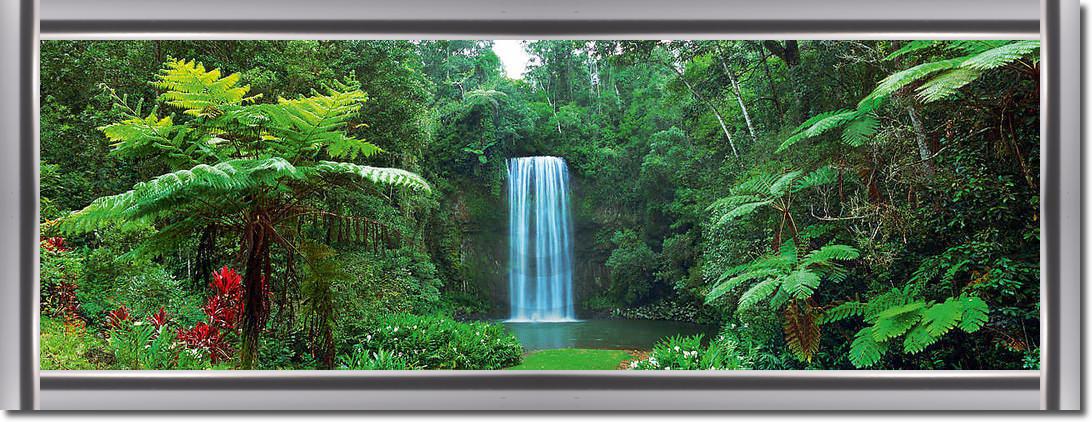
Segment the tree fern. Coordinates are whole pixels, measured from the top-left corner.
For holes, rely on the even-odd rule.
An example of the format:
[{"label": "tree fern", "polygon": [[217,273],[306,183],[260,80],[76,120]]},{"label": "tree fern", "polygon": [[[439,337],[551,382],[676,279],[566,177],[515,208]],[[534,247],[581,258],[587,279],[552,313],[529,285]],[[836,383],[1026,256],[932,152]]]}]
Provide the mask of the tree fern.
[{"label": "tree fern", "polygon": [[142,118],[138,110],[123,106],[127,118],[101,128],[118,153],[136,157],[167,154],[172,171],[135,185],[127,192],[98,198],[85,208],[64,218],[59,227],[67,233],[84,233],[112,224],[155,224],[162,230],[133,250],[143,257],[174,246],[210,223],[234,231],[242,248],[248,301],[243,326],[242,367],[250,367],[256,358],[258,341],[270,308],[261,290],[274,275],[269,264],[272,247],[280,247],[289,258],[300,249],[303,233],[295,229],[307,215],[316,216],[316,221],[330,221],[331,212],[309,207],[309,199],[331,189],[360,189],[360,181],[417,191],[429,191],[429,184],[419,176],[403,169],[375,167],[331,159],[364,159],[382,151],[378,147],[349,134],[367,96],[355,81],[335,81],[323,87],[324,92],[267,104],[249,104],[259,97],[246,97],[250,86],[240,85],[238,73],[222,77],[219,69],[207,70],[200,63],[172,59],[152,84],[163,91],[158,101],[198,118],[188,119],[157,118],[154,111]]},{"label": "tree fern", "polygon": [[841,141],[847,145],[857,147],[867,144],[875,134],[879,122],[874,115],[896,93],[915,85],[915,97],[925,104],[951,98],[963,87],[977,80],[987,71],[1007,66],[1026,59],[1029,65],[1038,64],[1039,58],[1040,40],[1007,41],[979,40],[946,42],[929,40],[931,41],[911,41],[886,57],[888,61],[925,51],[940,51],[947,54],[955,53],[959,56],[927,61],[893,73],[881,80],[871,92],[859,101],[854,109],[845,109],[822,113],[808,119],[789,135],[776,150],[779,154],[801,141],[817,137],[838,128],[842,128]]},{"label": "tree fern", "polygon": [[831,309],[821,318],[820,323],[826,324],[861,316],[867,324],[858,331],[856,338],[852,344],[849,356],[851,362],[859,368],[874,365],[898,338],[902,337],[902,352],[910,354],[920,353],[955,328],[971,333],[977,331],[988,320],[988,307],[982,299],[964,294],[957,297],[951,297],[939,303],[917,299],[910,295],[914,291],[903,288],[889,291],[875,297],[866,304],[850,302]]}]

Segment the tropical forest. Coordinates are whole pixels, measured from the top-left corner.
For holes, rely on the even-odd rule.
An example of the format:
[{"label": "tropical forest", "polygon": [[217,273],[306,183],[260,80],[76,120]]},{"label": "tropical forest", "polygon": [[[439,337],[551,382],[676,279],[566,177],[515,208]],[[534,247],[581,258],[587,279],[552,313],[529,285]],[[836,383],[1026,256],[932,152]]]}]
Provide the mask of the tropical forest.
[{"label": "tropical forest", "polygon": [[1038,369],[1040,328],[1039,113],[1040,45],[1038,40],[628,40],[64,41],[42,41],[40,56],[40,368],[44,370],[673,370]]}]

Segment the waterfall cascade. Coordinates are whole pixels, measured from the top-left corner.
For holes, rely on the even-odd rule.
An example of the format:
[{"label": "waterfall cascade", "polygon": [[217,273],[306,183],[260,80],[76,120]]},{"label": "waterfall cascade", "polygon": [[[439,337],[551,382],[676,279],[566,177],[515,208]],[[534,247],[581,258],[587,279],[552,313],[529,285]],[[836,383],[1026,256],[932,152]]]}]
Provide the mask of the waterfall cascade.
[{"label": "waterfall cascade", "polygon": [[572,281],[573,256],[572,223],[570,212],[567,164],[563,158],[540,156],[516,158],[508,160],[509,238],[509,272],[510,322],[554,322],[575,321]]}]

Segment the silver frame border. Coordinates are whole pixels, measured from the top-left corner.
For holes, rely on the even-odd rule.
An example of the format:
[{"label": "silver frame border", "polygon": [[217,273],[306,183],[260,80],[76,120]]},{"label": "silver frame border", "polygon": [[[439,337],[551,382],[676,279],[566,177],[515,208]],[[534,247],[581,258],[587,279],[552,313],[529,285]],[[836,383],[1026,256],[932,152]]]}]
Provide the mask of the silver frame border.
[{"label": "silver frame border", "polygon": [[[6,409],[37,409],[41,394],[49,408],[105,408],[148,407],[148,402],[124,405],[94,401],[106,398],[101,392],[122,391],[154,398],[160,407],[189,408],[202,391],[257,394],[247,403],[274,402],[280,396],[318,390],[340,394],[337,403],[323,402],[324,408],[403,408],[413,410],[438,409],[626,409],[625,402],[684,391],[699,395],[699,400],[677,408],[678,402],[651,402],[633,408],[745,409],[764,408],[755,403],[724,398],[778,390],[791,396],[877,393],[881,402],[832,407],[815,401],[794,405],[786,397],[773,409],[792,410],[811,408],[957,408],[959,403],[942,403],[944,396],[986,394],[994,399],[966,400],[966,406],[1008,408],[1028,394],[1042,395],[1039,404],[1043,409],[1080,409],[1083,403],[1081,300],[1083,219],[1079,90],[1060,87],[1080,85],[1079,14],[1076,0],[1043,0],[1039,17],[993,20],[958,12],[958,5],[976,0],[947,3],[943,13],[958,19],[901,18],[892,8],[891,19],[824,20],[820,18],[786,20],[714,18],[578,19],[545,19],[514,6],[512,18],[470,19],[416,19],[413,8],[403,8],[403,19],[294,19],[160,20],[135,17],[119,20],[44,19],[39,26],[37,0],[2,0],[0,56],[7,58],[0,67],[0,188],[9,201],[0,204],[0,265],[5,276],[0,286],[2,333],[8,341],[0,343],[0,371],[19,376],[0,379],[0,396]],[[45,39],[498,38],[778,38],[825,39],[848,38],[1037,38],[1044,40],[1042,113],[1043,285],[1043,371],[792,371],[784,372],[606,373],[597,371],[366,373],[309,371],[195,372],[38,371],[37,350],[38,91],[37,54],[39,35]],[[433,392],[436,400],[429,406],[361,400],[362,395],[395,399],[417,389]],[[597,405],[580,400],[620,393],[628,394]],[[726,17],[732,4],[706,4]],[[105,2],[82,7],[110,10],[121,6]],[[1020,8],[1019,1],[995,2],[996,7]],[[778,0],[779,4],[807,8],[800,0]],[[282,402],[305,407],[318,403]],[[929,396],[942,402],[920,401]]]}]

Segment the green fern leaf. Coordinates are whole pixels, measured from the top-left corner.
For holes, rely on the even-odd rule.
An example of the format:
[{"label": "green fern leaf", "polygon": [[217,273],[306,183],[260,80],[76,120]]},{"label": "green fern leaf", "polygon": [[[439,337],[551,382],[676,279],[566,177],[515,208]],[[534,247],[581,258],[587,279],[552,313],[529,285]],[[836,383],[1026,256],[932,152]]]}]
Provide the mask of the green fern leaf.
[{"label": "green fern leaf", "polygon": [[967,59],[961,58],[950,59],[924,63],[895,73],[882,80],[872,92],[858,103],[858,108],[875,108],[877,102],[881,102],[897,91],[906,86],[921,80],[937,72],[954,69],[960,66]]},{"label": "green fern leaf", "polygon": [[958,68],[944,73],[928,81],[917,88],[917,97],[925,103],[929,103],[950,98],[962,87],[974,81],[981,76],[981,71],[967,68]]},{"label": "green fern leaf", "polygon": [[743,312],[759,302],[769,297],[780,286],[780,280],[776,279],[768,279],[754,285],[749,289],[740,297],[737,308],[737,312]]},{"label": "green fern leaf", "polygon": [[343,174],[356,176],[370,181],[379,185],[387,185],[427,191],[431,190],[429,184],[420,176],[412,172],[396,168],[385,168],[368,166],[349,163],[322,161],[313,168],[320,174]]},{"label": "green fern leaf", "polygon": [[903,350],[907,353],[914,354],[919,353],[937,341],[938,337],[931,335],[924,325],[918,324],[911,329],[906,335],[903,342]]},{"label": "green fern leaf", "polygon": [[825,263],[833,260],[846,261],[856,259],[860,256],[859,251],[851,246],[839,244],[827,244],[820,248],[810,252],[804,260],[803,265],[807,266],[816,264]]},{"label": "green fern leaf", "polygon": [[862,316],[865,308],[865,304],[858,302],[846,302],[829,309],[819,320],[820,325],[856,317]]},{"label": "green fern leaf", "polygon": [[773,269],[757,269],[752,271],[748,271],[734,277],[729,278],[723,282],[716,285],[706,296],[705,303],[711,303],[728,292],[731,291],[749,281],[775,276],[780,272]]},{"label": "green fern leaf", "polygon": [[936,45],[942,41],[934,40],[915,40],[907,43],[897,50],[884,58],[885,61],[889,61],[904,55],[917,51],[927,49]]},{"label": "green fern leaf", "polygon": [[237,86],[241,76],[237,73],[222,77],[219,69],[207,71],[203,65],[195,61],[176,60],[167,62],[166,67],[156,76],[157,80],[153,82],[153,86],[166,91],[158,98],[167,104],[180,109],[187,115],[207,117],[218,117],[225,106],[240,104],[257,97],[245,97],[251,88],[247,86]]},{"label": "green fern leaf", "polygon": [[930,335],[938,337],[946,333],[956,326],[959,322],[963,313],[963,305],[955,298],[950,298],[943,303],[935,304],[924,310],[923,315],[923,322]]},{"label": "green fern leaf", "polygon": [[782,281],[782,288],[796,299],[803,300],[811,296],[818,287],[820,283],[820,276],[813,272],[805,269],[801,269],[788,274]]},{"label": "green fern leaf", "polygon": [[1024,40],[1010,43],[985,51],[968,58],[962,66],[966,68],[980,71],[999,68],[1040,50],[1040,40]]},{"label": "green fern leaf", "polygon": [[849,356],[850,361],[855,367],[859,368],[870,367],[876,364],[880,360],[887,349],[886,344],[875,341],[873,336],[871,327],[864,327],[856,335],[854,340],[851,344]]},{"label": "green fern leaf", "polygon": [[856,110],[841,110],[824,114],[825,117],[817,121],[811,125],[789,137],[777,148],[776,153],[781,153],[800,141],[816,137],[833,129],[843,126],[857,117],[860,113]]},{"label": "green fern leaf", "polygon": [[834,183],[837,179],[837,172],[829,166],[823,166],[813,171],[802,177],[794,184],[793,191],[796,192],[807,189]]},{"label": "green fern leaf", "polygon": [[905,333],[919,321],[921,316],[919,312],[909,312],[890,317],[880,317],[873,326],[871,332],[874,340],[878,342],[886,341],[890,339],[901,335]]},{"label": "green fern leaf", "polygon": [[958,299],[963,308],[963,313],[961,321],[959,323],[959,328],[964,331],[970,333],[978,331],[988,320],[989,307],[984,300],[974,296],[963,296]]},{"label": "green fern leaf", "polygon": [[847,124],[842,133],[842,141],[846,144],[853,147],[858,147],[867,144],[875,134],[879,121],[874,117],[870,115],[863,115]]}]

